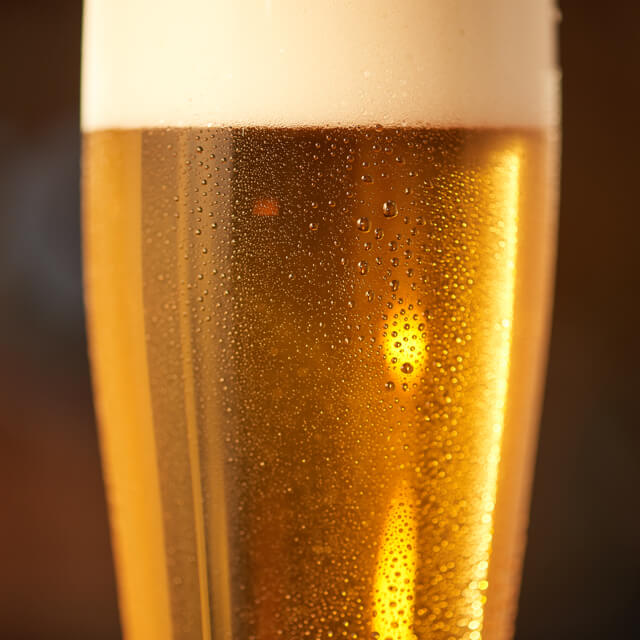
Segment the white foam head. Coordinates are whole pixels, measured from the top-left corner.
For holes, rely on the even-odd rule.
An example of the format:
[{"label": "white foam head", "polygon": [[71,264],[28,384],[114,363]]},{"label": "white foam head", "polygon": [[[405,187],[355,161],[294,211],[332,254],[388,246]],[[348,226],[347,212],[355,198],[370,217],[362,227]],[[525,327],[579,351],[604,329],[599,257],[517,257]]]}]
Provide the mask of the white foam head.
[{"label": "white foam head", "polygon": [[289,126],[327,125],[480,126],[549,126],[555,121],[557,74],[555,63],[555,12],[553,0],[179,0],[85,0],[82,122],[84,130],[165,126],[248,125]]}]

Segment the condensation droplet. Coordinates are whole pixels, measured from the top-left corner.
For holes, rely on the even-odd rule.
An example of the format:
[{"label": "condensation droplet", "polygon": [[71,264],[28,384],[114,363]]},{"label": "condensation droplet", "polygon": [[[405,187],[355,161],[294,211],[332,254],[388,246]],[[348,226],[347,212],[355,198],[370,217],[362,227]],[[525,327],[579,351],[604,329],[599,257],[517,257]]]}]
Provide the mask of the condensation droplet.
[{"label": "condensation droplet", "polygon": [[313,222],[309,223],[309,230],[312,231],[317,231],[319,228],[319,224],[316,222]]},{"label": "condensation droplet", "polygon": [[390,285],[392,291],[397,291],[399,287],[399,281],[394,279],[395,280],[391,280]]},{"label": "condensation droplet", "polygon": [[385,388],[390,391],[394,389],[395,387],[395,383],[394,385],[393,381],[389,381],[385,383]]},{"label": "condensation droplet", "polygon": [[384,232],[382,228],[376,228],[374,232],[376,240],[377,239],[382,239],[384,236]]},{"label": "condensation droplet", "polygon": [[358,230],[365,233],[369,231],[370,229],[370,223],[369,219],[365,217],[358,218],[357,225]]},{"label": "condensation droplet", "polygon": [[365,275],[368,271],[368,264],[366,261],[362,260],[363,261],[359,261],[357,265],[359,269],[359,271],[361,275]]},{"label": "condensation droplet", "polygon": [[409,374],[413,372],[413,367],[410,363],[406,362],[401,367],[401,372],[405,374]]},{"label": "condensation droplet", "polygon": [[391,200],[387,200],[383,205],[383,212],[384,216],[388,218],[394,218],[397,214],[397,207],[395,202]]}]

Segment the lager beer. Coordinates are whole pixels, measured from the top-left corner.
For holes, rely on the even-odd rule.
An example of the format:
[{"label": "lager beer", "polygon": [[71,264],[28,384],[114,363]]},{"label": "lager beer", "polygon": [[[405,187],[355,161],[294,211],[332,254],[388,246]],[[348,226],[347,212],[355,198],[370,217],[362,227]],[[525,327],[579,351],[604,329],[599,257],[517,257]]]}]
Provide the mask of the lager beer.
[{"label": "lager beer", "polygon": [[549,309],[554,227],[554,119],[552,8],[547,2],[410,2],[292,2],[181,3],[179,7],[93,0],[87,4],[83,117],[86,281],[91,353],[125,635],[133,640],[346,638],[394,640],[509,638],[511,633],[524,540]]}]

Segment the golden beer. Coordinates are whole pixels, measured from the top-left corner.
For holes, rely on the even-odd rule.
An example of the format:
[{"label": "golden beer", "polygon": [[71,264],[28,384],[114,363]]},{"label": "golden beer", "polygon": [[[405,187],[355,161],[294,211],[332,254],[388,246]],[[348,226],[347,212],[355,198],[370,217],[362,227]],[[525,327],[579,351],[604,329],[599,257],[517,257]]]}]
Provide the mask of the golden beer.
[{"label": "golden beer", "polygon": [[547,135],[535,130],[394,129],[376,128],[253,128],[157,129],[91,132],[85,141],[87,287],[93,361],[115,530],[125,549],[117,550],[125,592],[124,605],[132,628],[151,616],[166,638],[460,638],[501,637],[512,622],[526,519],[526,503],[549,293],[551,219]]},{"label": "golden beer", "polygon": [[403,0],[394,4],[383,0],[184,0],[178,4],[143,0],[86,0],[83,82],[85,282],[91,357],[124,632],[127,640],[506,640],[511,637],[519,581],[544,360],[553,255],[556,140],[553,4],[550,0]]}]

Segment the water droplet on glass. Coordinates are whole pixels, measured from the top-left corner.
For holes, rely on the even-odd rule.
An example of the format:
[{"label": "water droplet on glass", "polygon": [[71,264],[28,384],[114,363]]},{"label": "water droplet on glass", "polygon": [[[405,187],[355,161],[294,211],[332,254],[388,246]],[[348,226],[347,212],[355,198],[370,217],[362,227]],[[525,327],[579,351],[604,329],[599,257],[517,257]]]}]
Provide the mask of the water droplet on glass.
[{"label": "water droplet on glass", "polygon": [[391,200],[387,200],[383,205],[383,212],[384,216],[388,218],[394,218],[397,214],[397,207],[395,202]]},{"label": "water droplet on glass", "polygon": [[389,382],[386,382],[385,387],[386,389],[391,391],[392,390],[395,388],[395,384],[391,381],[387,381]]},{"label": "water droplet on glass", "polygon": [[319,228],[319,224],[316,222],[313,222],[309,223],[309,230],[312,231],[317,231]]},{"label": "water droplet on glass", "polygon": [[407,374],[411,374],[409,373],[413,372],[413,367],[410,363],[406,362],[401,367],[401,369],[402,373]]},{"label": "water droplet on glass", "polygon": [[397,291],[399,287],[399,281],[394,279],[395,280],[391,280],[390,285],[392,291]]},{"label": "water droplet on glass", "polygon": [[382,239],[384,236],[384,232],[382,228],[376,228],[374,232],[376,240],[377,239]]},{"label": "water droplet on glass", "polygon": [[365,217],[362,217],[357,219],[357,227],[359,231],[364,232],[368,232],[370,228],[370,223],[369,219]]},{"label": "water droplet on glass", "polygon": [[364,261],[359,261],[357,265],[359,269],[359,271],[361,275],[365,275],[368,271],[368,264],[367,262],[363,260]]}]

